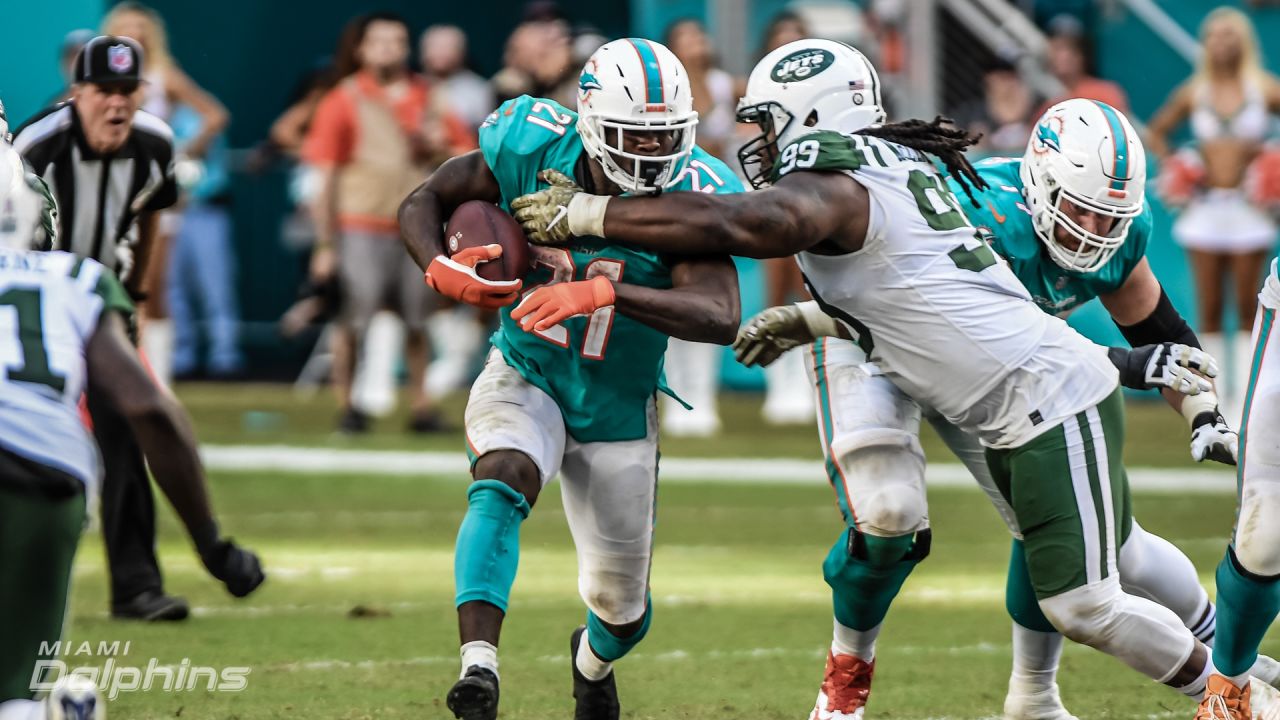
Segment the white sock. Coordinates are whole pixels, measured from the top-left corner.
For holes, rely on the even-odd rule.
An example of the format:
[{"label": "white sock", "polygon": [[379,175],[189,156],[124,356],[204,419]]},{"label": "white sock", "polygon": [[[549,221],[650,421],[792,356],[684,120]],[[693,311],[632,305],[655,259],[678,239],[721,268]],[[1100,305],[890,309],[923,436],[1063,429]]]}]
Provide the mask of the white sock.
[{"label": "white sock", "polygon": [[[1203,698],[1208,678],[1214,669],[1211,661],[1207,661],[1199,676],[1192,682],[1184,686],[1177,688],[1180,692],[1198,701]],[[1248,682],[1247,672],[1245,676],[1245,684]]]},{"label": "white sock", "polygon": [[497,647],[490,643],[483,641],[472,641],[461,646],[461,667],[460,678],[464,677],[469,667],[478,666],[486,668],[498,676],[498,668]]},{"label": "white sock", "polygon": [[1247,674],[1258,679],[1262,682],[1273,687],[1280,682],[1280,663],[1270,657],[1260,654],[1252,667],[1248,670]]},{"label": "white sock", "polygon": [[1243,689],[1249,685],[1251,675],[1251,671],[1246,671],[1245,673],[1234,676],[1223,676],[1238,688]]},{"label": "white sock", "polygon": [[1056,632],[1042,632],[1026,628],[1014,622],[1012,636],[1013,665],[1010,682],[1011,687],[1016,686],[1022,693],[1033,693],[1047,690],[1054,687],[1063,645],[1063,636]]},{"label": "white sock", "polygon": [[35,700],[24,700],[16,699],[0,703],[0,720],[44,720],[45,716],[43,703]]},{"label": "white sock", "polygon": [[836,654],[852,655],[869,663],[873,661],[875,656],[875,646],[882,624],[878,625],[868,631],[859,631],[843,625],[836,619],[833,623],[834,629],[831,647],[832,652]]},{"label": "white sock", "polygon": [[575,663],[579,672],[589,681],[598,681],[606,677],[612,671],[612,663],[600,659],[591,649],[588,640],[588,632],[583,633],[575,659]]}]

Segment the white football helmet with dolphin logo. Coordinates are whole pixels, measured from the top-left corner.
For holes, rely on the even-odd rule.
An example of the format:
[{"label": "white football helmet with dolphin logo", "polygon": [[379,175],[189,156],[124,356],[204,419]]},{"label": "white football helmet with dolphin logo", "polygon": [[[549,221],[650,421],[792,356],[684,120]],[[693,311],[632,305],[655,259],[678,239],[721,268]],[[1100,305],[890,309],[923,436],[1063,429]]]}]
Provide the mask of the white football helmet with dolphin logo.
[{"label": "white football helmet with dolphin logo", "polygon": [[[610,42],[597,49],[586,63],[579,77],[577,130],[587,153],[601,164],[607,177],[626,192],[652,194],[670,188],[678,182],[695,146],[698,115],[694,110],[689,79],[684,67],[672,52],[660,43],[638,38],[628,38]],[[626,133],[659,133],[665,152],[658,155],[642,155],[626,150]]]},{"label": "white football helmet with dolphin logo", "polygon": [[[1082,273],[1096,272],[1103,267],[1124,243],[1133,218],[1143,213],[1147,162],[1142,142],[1126,117],[1112,107],[1099,101],[1077,98],[1060,102],[1047,110],[1033,129],[1020,170],[1035,232],[1054,261],[1063,268]],[[1063,203],[1070,203],[1080,209],[1115,219],[1109,232],[1101,234],[1087,230],[1063,212]],[[1056,238],[1055,227],[1062,227],[1072,238],[1066,245]]]}]

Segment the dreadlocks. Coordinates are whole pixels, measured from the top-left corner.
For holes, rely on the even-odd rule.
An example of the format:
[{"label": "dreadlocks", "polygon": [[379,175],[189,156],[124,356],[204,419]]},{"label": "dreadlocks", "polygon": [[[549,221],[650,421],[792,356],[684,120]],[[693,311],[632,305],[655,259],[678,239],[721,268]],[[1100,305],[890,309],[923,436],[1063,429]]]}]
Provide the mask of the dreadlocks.
[{"label": "dreadlocks", "polygon": [[857,134],[873,136],[925,153],[932,154],[942,161],[947,171],[959,181],[974,208],[981,207],[973,194],[973,188],[984,189],[988,185],[968,161],[964,150],[978,142],[981,137],[954,126],[953,120],[937,115],[932,122],[915,119],[873,126],[860,130]]}]

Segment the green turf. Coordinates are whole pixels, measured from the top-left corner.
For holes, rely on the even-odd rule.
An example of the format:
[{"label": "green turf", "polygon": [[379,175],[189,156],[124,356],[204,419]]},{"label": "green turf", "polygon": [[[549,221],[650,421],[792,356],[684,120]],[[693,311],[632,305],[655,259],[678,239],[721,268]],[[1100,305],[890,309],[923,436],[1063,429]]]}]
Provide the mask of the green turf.
[{"label": "green turf", "polygon": [[[452,608],[452,540],[464,506],[461,478],[218,475],[212,480],[226,529],[261,552],[272,578],[250,601],[233,601],[204,575],[166,511],[164,515],[162,556],[170,590],[186,595],[198,609],[196,617],[180,626],[150,626],[106,620],[101,543],[89,533],[78,557],[71,638],[76,641],[131,641],[128,663],[144,666],[152,656],[162,663],[252,667],[244,693],[123,692],[111,705],[114,718],[448,718],[441,699],[456,676],[456,636]],[[827,487],[670,484],[662,489],[653,580],[656,613],[653,632],[618,668],[625,718],[794,718],[806,715],[820,678],[830,619],[819,563],[841,527]],[[935,553],[910,580],[886,623],[872,708],[882,718],[980,718],[999,711],[1009,660],[1008,622],[1001,609],[1007,538],[979,493],[953,489],[931,493]],[[502,648],[503,718],[563,719],[571,713],[566,639],[584,615],[576,591],[573,551],[553,487],[524,526],[522,563]],[[1190,716],[1190,703],[1092,651],[1071,647],[1064,660],[1063,695],[1081,717]],[[1233,509],[1229,495],[1187,499],[1155,494],[1136,499],[1145,526],[1178,542],[1207,574],[1220,554]],[[380,617],[350,618],[358,606]]]},{"label": "green turf", "polygon": [[[210,480],[225,529],[261,552],[271,579],[251,600],[234,601],[205,575],[166,508],[162,513],[161,553],[169,590],[188,597],[197,615],[183,625],[153,626],[107,620],[101,543],[88,532],[78,557],[70,634],[72,641],[131,641],[124,664],[143,666],[154,656],[160,663],[252,668],[243,693],[125,692],[111,703],[114,718],[448,718],[442,698],[457,675],[457,640],[452,603],[452,542],[465,505],[465,478],[218,473]],[[625,719],[805,718],[816,693],[830,631],[829,599],[820,571],[821,560],[842,529],[831,491],[817,477],[813,486],[666,484],[661,490],[653,581],[656,614],[652,633],[636,651],[617,666]],[[1007,677],[1010,648],[1002,592],[1009,538],[984,498],[972,489],[931,491],[934,553],[908,582],[883,632],[870,718],[983,718],[999,713]],[[503,718],[561,720],[571,715],[567,642],[570,631],[585,618],[576,590],[574,555],[555,489],[550,487],[524,526],[521,568],[502,645]],[[180,388],[204,442],[283,443],[332,447],[461,450],[460,433],[420,438],[402,433],[403,414],[383,421],[372,435],[350,440],[331,435],[334,407],[326,395],[300,400],[283,387],[194,385]],[[1063,661],[1063,696],[1081,718],[1190,717],[1191,703],[1092,651],[1070,646]],[[1135,504],[1145,527],[1168,537],[1188,551],[1208,583],[1232,521],[1231,496],[1138,495]],[[715,441],[664,441],[664,455],[817,457],[817,442],[812,428],[772,429],[759,425],[757,398],[729,396],[722,406],[729,433]],[[1186,450],[1179,418],[1161,406],[1137,404],[1130,407],[1130,463],[1182,466]],[[931,433],[924,440],[933,460],[949,460]],[[451,398],[444,407],[457,422],[462,398]]]}]

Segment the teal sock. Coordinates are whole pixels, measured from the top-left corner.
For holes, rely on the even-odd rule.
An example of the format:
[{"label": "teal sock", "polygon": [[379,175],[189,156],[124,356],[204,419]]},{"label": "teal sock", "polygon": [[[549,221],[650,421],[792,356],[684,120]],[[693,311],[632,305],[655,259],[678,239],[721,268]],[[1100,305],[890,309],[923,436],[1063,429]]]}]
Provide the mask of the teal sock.
[{"label": "teal sock", "polygon": [[1047,619],[1040,608],[1031,582],[1025,554],[1025,548],[1021,540],[1015,538],[1012,542],[1006,585],[1006,609],[1013,621],[1025,628],[1040,632],[1057,632],[1056,628]]},{"label": "teal sock", "polygon": [[645,611],[642,624],[631,636],[620,638],[612,634],[601,620],[592,612],[588,610],[587,621],[587,636],[590,647],[597,657],[606,662],[613,662],[623,657],[643,639],[649,630],[652,617],[652,605],[651,598],[647,598]]},{"label": "teal sock", "polygon": [[863,534],[852,528],[832,547],[823,565],[824,578],[833,591],[833,607],[835,618],[840,624],[858,631],[868,631],[881,624],[890,606],[908,575],[925,554],[927,543],[921,543],[918,553],[916,538],[912,535],[885,538]]},{"label": "teal sock", "polygon": [[1217,628],[1213,651],[1213,665],[1221,675],[1238,676],[1248,671],[1256,661],[1261,640],[1280,611],[1280,578],[1265,578],[1254,575],[1241,567],[1232,547],[1228,547],[1227,553],[1216,570],[1217,598]]},{"label": "teal sock", "polygon": [[505,612],[518,565],[520,525],[530,512],[529,504],[520,492],[497,480],[485,479],[473,482],[468,489],[468,509],[459,530],[455,547],[455,605],[477,600],[490,603]]}]

